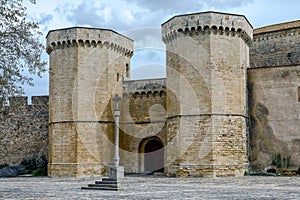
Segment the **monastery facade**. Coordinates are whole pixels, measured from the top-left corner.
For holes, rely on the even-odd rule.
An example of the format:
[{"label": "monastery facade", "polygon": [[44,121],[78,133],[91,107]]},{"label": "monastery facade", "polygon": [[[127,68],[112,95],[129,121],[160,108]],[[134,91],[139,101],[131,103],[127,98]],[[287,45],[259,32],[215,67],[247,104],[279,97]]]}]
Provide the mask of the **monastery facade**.
[{"label": "monastery facade", "polygon": [[[50,31],[47,36],[47,52],[50,58],[50,67],[49,74],[50,80],[48,116],[49,124],[48,141],[42,148],[36,147],[31,153],[47,153],[49,162],[48,167],[48,175],[52,177],[79,177],[104,175],[108,173],[108,167],[114,158],[114,119],[115,103],[112,99],[117,94],[122,97],[119,103],[120,111],[120,161],[127,173],[164,172],[167,176],[186,177],[207,177],[242,176],[250,170],[264,170],[271,166],[274,156],[280,154],[283,160],[291,167],[300,167],[300,21],[290,22],[254,29],[244,15],[213,12],[203,12],[176,16],[162,24],[162,39],[166,46],[166,79],[130,80],[130,60],[133,55],[134,41],[112,30],[93,28],[74,27]],[[18,156],[7,158],[2,158],[17,163]],[[13,134],[7,130],[6,135]]]}]

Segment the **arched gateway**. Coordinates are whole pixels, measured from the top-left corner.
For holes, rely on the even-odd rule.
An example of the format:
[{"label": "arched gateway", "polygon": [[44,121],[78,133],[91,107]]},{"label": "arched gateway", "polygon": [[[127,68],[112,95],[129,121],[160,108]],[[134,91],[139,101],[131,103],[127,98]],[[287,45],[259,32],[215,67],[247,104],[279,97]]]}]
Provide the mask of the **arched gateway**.
[{"label": "arched gateway", "polygon": [[164,172],[164,147],[163,143],[160,138],[156,137],[152,137],[150,138],[146,138],[141,141],[139,147],[139,154],[140,152],[139,159],[139,166],[140,172]]}]

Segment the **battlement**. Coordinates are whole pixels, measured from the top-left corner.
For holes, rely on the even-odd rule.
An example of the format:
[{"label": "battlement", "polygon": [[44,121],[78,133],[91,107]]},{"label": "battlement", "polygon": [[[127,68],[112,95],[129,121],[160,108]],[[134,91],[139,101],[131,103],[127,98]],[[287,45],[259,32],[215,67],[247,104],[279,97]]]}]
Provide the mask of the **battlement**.
[{"label": "battlement", "polygon": [[29,106],[34,105],[32,106],[39,105],[47,105],[49,101],[49,96],[32,96],[31,99],[31,103],[32,104],[28,103],[28,97],[26,96],[16,96],[14,97],[9,97],[8,102],[6,102],[9,106],[10,107],[14,107],[18,108],[20,107]]},{"label": "battlement", "polygon": [[125,95],[148,95],[148,96],[153,94],[154,95],[165,93],[166,84],[166,80],[165,78],[161,78],[159,79],[152,79],[136,80],[124,81],[123,84],[123,91]]},{"label": "battlement", "polygon": [[163,42],[167,43],[175,39],[179,36],[199,34],[210,34],[232,36],[237,36],[242,38],[246,43],[250,45],[252,41],[253,29],[251,25],[245,16],[225,13],[213,12],[204,12],[200,13],[197,13],[182,15],[175,16],[163,24],[162,25],[162,30]]},{"label": "battlement", "polygon": [[284,30],[288,30],[296,28],[300,28],[300,20],[295,20],[297,21],[294,21],[282,23],[270,25],[258,28],[254,30],[254,35],[265,33],[280,31]]},{"label": "battlement", "polygon": [[90,28],[78,27],[73,27],[71,28],[52,30],[46,35],[47,41],[47,45],[46,50],[49,55],[55,49],[61,49],[73,47],[83,47],[87,48],[89,47],[94,48],[98,47],[99,48],[107,47],[106,48],[117,52],[125,56],[129,57],[133,57],[133,40],[114,31],[107,29]]},{"label": "battlement", "polygon": [[254,30],[253,44],[250,49],[251,68],[270,67],[278,67],[296,65],[300,65],[300,52],[299,48],[300,42],[299,43],[300,35],[300,20],[296,21],[267,26],[260,28]]},{"label": "battlement", "polygon": [[287,36],[295,36],[300,34],[300,23],[298,27],[289,28],[277,29],[274,28],[274,30],[264,31],[259,28],[260,29],[255,29],[254,32],[253,41],[255,42],[259,42],[263,41],[276,39],[279,38],[283,38]]}]

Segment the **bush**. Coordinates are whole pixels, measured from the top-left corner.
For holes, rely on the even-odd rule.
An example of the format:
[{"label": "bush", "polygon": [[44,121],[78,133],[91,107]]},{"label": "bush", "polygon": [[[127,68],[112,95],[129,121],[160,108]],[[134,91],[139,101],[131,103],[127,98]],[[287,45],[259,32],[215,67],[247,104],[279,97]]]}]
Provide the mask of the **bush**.
[{"label": "bush", "polygon": [[20,165],[24,166],[26,169],[27,170],[34,170],[39,168],[43,168],[46,167],[48,162],[46,157],[43,153],[42,155],[36,156],[37,157],[26,158],[22,160]]},{"label": "bush", "polygon": [[20,165],[24,166],[25,170],[26,168],[25,174],[32,174],[35,176],[47,176],[47,166],[48,162],[46,156],[44,155],[40,155],[35,157],[27,158],[23,159]]},{"label": "bush", "polygon": [[23,174],[32,174],[33,170],[25,170],[25,173]]},{"label": "bush", "polygon": [[26,169],[22,166],[8,166],[6,167],[5,167],[1,169],[0,170],[0,177],[16,177],[16,176],[24,174],[25,170]]},{"label": "bush", "polygon": [[300,166],[296,172],[296,174],[300,175]]},{"label": "bush", "polygon": [[10,166],[6,163],[2,164],[0,164],[0,169],[5,168],[3,167],[7,167]]},{"label": "bush", "polygon": [[290,165],[291,156],[284,157],[280,154],[282,153],[276,153],[274,156],[273,154],[272,165],[275,166],[280,169],[285,169],[291,166]]},{"label": "bush", "polygon": [[47,176],[47,172],[46,168],[39,168],[37,169],[33,171],[32,172],[33,176]]},{"label": "bush", "polygon": [[36,165],[35,159],[31,158],[25,158],[21,161],[20,165],[24,166],[26,170],[32,170],[37,168]]}]

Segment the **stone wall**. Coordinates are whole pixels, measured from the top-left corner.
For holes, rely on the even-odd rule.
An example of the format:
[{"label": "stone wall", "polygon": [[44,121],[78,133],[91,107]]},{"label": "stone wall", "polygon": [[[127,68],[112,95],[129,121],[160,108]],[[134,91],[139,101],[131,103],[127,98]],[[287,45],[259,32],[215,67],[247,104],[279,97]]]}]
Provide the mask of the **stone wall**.
[{"label": "stone wall", "polygon": [[277,67],[291,65],[295,65],[300,63],[300,27],[294,27],[296,28],[291,28],[268,32],[263,32],[258,34],[254,34],[253,41],[254,41],[250,51],[251,63],[251,68],[268,67]]},{"label": "stone wall", "polygon": [[10,98],[9,102],[9,106],[5,106],[2,113],[0,116],[0,164],[6,163],[11,165],[20,164],[23,158],[28,158],[37,157],[41,155],[44,155],[48,156],[48,122],[49,118],[48,111],[48,96],[32,96],[32,104],[28,105],[27,101],[28,101],[27,97],[14,97]]},{"label": "stone wall", "polygon": [[281,153],[282,159],[291,156],[290,165],[295,168],[300,166],[300,106],[298,89],[300,85],[300,65],[295,66],[279,67],[268,68],[250,69],[248,73],[249,101],[249,105],[251,117],[250,130],[250,159],[252,170],[263,170],[271,165],[275,155]]},{"label": "stone wall", "polygon": [[126,172],[144,172],[144,157],[145,155],[143,141],[146,143],[145,139],[151,140],[156,138],[162,141],[164,147],[166,144],[166,96],[165,79],[154,79],[152,80],[124,81],[124,92],[123,98],[120,104],[121,108],[120,129],[121,162],[125,167]]},{"label": "stone wall", "polygon": [[253,170],[263,170],[271,165],[275,155],[280,153],[282,159],[286,162],[289,157],[291,158],[290,163],[291,167],[300,167],[300,117],[299,113],[300,109],[299,98],[300,74],[300,31],[299,22],[287,22],[287,23],[263,27],[254,31],[254,42],[250,51],[251,67],[248,71],[248,86],[249,106],[251,119],[250,128],[250,142],[249,140],[251,166]]}]

